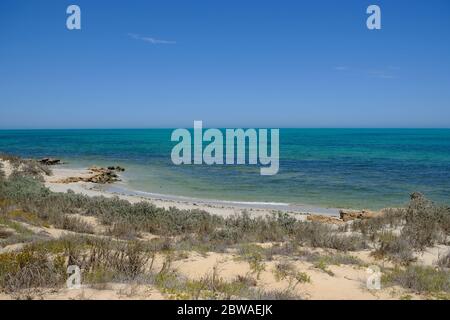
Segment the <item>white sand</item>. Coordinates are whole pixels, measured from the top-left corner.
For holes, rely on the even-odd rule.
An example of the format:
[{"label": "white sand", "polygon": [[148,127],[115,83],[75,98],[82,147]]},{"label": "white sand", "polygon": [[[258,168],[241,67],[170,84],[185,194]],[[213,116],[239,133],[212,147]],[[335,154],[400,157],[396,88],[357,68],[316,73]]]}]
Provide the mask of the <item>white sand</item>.
[{"label": "white sand", "polygon": [[[179,209],[195,209],[204,210],[212,214],[223,216],[229,216],[242,213],[245,209],[251,216],[260,216],[269,215],[277,210],[267,208],[261,208],[256,206],[246,205],[242,206],[238,205],[215,203],[212,201],[197,199],[178,199],[175,197],[167,196],[161,197],[149,195],[144,196],[127,194],[105,190],[104,186],[92,183],[81,182],[71,183],[58,183],[63,179],[71,177],[88,177],[90,174],[87,169],[69,169],[54,166],[52,167],[53,175],[45,177],[45,184],[52,192],[66,192],[69,190],[89,196],[119,197],[121,199],[127,200],[132,203],[147,201],[153,203],[154,205],[168,209],[170,207],[175,207]],[[306,219],[306,212],[302,212],[288,211],[300,219]]]}]

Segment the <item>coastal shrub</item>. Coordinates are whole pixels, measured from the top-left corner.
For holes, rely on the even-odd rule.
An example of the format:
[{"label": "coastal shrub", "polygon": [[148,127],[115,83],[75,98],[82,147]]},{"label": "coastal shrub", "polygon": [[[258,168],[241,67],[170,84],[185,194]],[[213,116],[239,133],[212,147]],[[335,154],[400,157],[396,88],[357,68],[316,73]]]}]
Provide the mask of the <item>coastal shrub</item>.
[{"label": "coastal shrub", "polygon": [[257,284],[257,280],[249,274],[244,274],[246,275],[239,275],[237,276],[235,281],[243,284],[244,286],[249,287],[255,287]]},{"label": "coastal shrub", "polygon": [[298,248],[297,244],[292,241],[288,241],[290,242],[280,243],[275,243],[273,244],[269,247],[265,249],[265,253],[267,261],[268,260],[273,260],[274,256],[293,256],[297,253],[298,249]]},{"label": "coastal shrub", "polygon": [[127,240],[131,240],[135,239],[139,237],[139,233],[135,225],[128,222],[122,221],[116,221],[118,222],[113,222],[111,226],[107,229],[106,234],[114,237]]},{"label": "coastal shrub", "polygon": [[404,219],[404,209],[385,209],[382,215],[377,216],[370,219],[362,219],[353,221],[350,226],[352,231],[360,232],[364,236],[371,240],[371,241],[375,241],[378,233],[396,228],[397,227],[401,226]]},{"label": "coastal shrub", "polygon": [[282,290],[272,290],[258,289],[260,290],[255,290],[253,294],[247,298],[250,298],[248,299],[261,300],[301,300],[302,298],[298,295],[292,292],[293,291],[288,289]]},{"label": "coastal shrub", "polygon": [[120,224],[129,226],[131,231],[135,232],[144,231],[158,235],[173,236],[187,234],[195,234],[203,239],[208,239],[219,247],[225,244],[230,245],[240,242],[251,241],[283,241],[293,234],[296,228],[296,223],[295,219],[285,214],[279,213],[267,218],[252,218],[246,213],[236,216],[225,218],[213,215],[201,210],[182,210],[174,208],[165,209],[159,208],[148,202],[144,202],[133,204],[119,198],[89,197],[71,192],[63,193],[52,193],[39,182],[32,178],[20,175],[16,175],[8,179],[5,188],[0,189],[0,196],[9,199],[24,210],[37,213],[41,219],[48,220],[55,219],[58,224],[57,216],[70,213],[76,213],[97,216],[102,223],[112,226],[109,231],[121,233],[119,229]]},{"label": "coastal shrub", "polygon": [[50,223],[54,224],[55,227],[61,229],[73,231],[79,233],[94,234],[94,230],[93,226],[78,217],[72,217],[65,215],[60,215],[56,216],[58,217],[57,219],[55,215],[51,215],[52,219],[49,219]]},{"label": "coastal shrub", "polygon": [[242,259],[248,262],[251,272],[256,275],[256,279],[259,280],[261,273],[265,270],[266,266],[264,262],[264,249],[258,245],[250,244],[245,244],[240,247],[239,252]]},{"label": "coastal shrub", "polygon": [[6,176],[5,175],[4,169],[3,167],[3,163],[0,162],[0,183],[4,183],[3,182]]},{"label": "coastal shrub", "polygon": [[88,254],[88,258],[84,261],[83,266],[87,273],[94,274],[100,270],[102,272],[108,272],[121,280],[133,279],[145,272],[147,263],[153,255],[144,249],[143,244],[138,241],[129,241],[125,243],[117,242],[112,242],[109,240],[98,240],[98,239],[92,243]]},{"label": "coastal shrub", "polygon": [[410,244],[415,248],[421,250],[428,246],[433,246],[436,242],[445,240],[445,238],[448,234],[449,230],[450,209],[448,208],[437,206],[422,195],[423,194],[415,193],[411,196],[411,200],[405,211],[405,224],[402,230],[402,235],[407,238]]},{"label": "coastal shrub", "polygon": [[387,284],[396,284],[402,287],[422,293],[434,293],[443,292],[450,293],[450,271],[441,270],[428,266],[423,266],[411,265],[404,269],[397,268],[391,272],[383,276],[383,282]]},{"label": "coastal shrub", "polygon": [[333,271],[332,271],[327,267],[329,266],[326,260],[322,258],[319,258],[318,260],[313,263],[314,267],[328,274],[328,275],[332,277],[335,275]]},{"label": "coastal shrub", "polygon": [[22,162],[20,166],[16,169],[16,173],[18,169],[20,173],[27,176],[30,176],[36,179],[43,180],[43,175],[49,176],[52,174],[52,170],[46,165],[44,165],[35,160],[22,160]]},{"label": "coastal shrub", "polygon": [[274,266],[273,273],[276,281],[288,280],[288,289],[293,290],[301,283],[307,283],[311,282],[310,276],[303,272],[297,271],[295,267],[292,263],[285,261],[281,261]]},{"label": "coastal shrub", "polygon": [[285,213],[278,212],[266,217],[252,217],[245,211],[241,214],[225,218],[225,228],[234,230],[240,237],[240,242],[278,242],[288,240],[289,236],[293,235],[296,227],[297,220]]},{"label": "coastal shrub", "polygon": [[171,268],[170,263],[165,267],[161,268],[159,272],[153,273],[149,282],[156,286],[162,292],[169,295],[170,299],[191,299],[189,300],[204,299],[212,300],[217,299],[223,300],[236,299],[262,299],[267,300],[284,299],[300,299],[298,295],[293,294],[292,289],[288,288],[284,290],[274,290],[267,291],[262,289],[256,288],[256,280],[248,275],[236,277],[229,282],[220,276],[218,271],[219,265],[214,266],[213,270],[203,276],[199,279],[187,279],[186,277],[179,275],[176,271]]},{"label": "coastal shrub", "polygon": [[400,263],[406,265],[407,265],[416,260],[413,253],[413,248],[409,242],[409,239],[402,235],[401,236],[397,236],[391,232],[387,231],[379,235],[376,250],[371,254],[375,257],[380,258],[386,258],[394,262]]},{"label": "coastal shrub", "polygon": [[36,288],[54,287],[62,284],[66,277],[64,263],[64,259],[60,256],[50,258],[46,252],[42,250],[34,250],[30,247],[18,252],[4,253],[0,255],[0,288],[7,292],[12,292],[23,289]]},{"label": "coastal shrub", "polygon": [[19,209],[15,209],[8,212],[7,211],[6,217],[12,220],[26,223],[38,226],[42,226],[45,222],[36,214],[31,212],[27,212],[23,210]]},{"label": "coastal shrub", "polygon": [[227,281],[220,277],[218,270],[218,265],[215,265],[212,272],[204,276],[199,280],[187,280],[186,287],[192,292],[191,297],[195,299],[201,298],[212,299],[218,299],[227,300],[245,295],[247,290],[249,289],[246,282],[240,281],[236,279],[231,281]]},{"label": "coastal shrub", "polygon": [[8,161],[13,168],[16,168],[21,164],[22,160],[20,157],[2,153],[1,155],[0,153],[0,159],[6,161]]},{"label": "coastal shrub", "polygon": [[4,237],[0,237],[0,247],[2,247],[13,244],[18,243],[28,243],[43,240],[49,237],[45,234],[36,234],[22,224],[18,222],[11,219],[8,215],[8,211],[4,212],[0,212],[0,230],[4,230]]},{"label": "coastal shrub", "polygon": [[331,226],[315,222],[297,222],[296,239],[299,243],[313,247],[328,248],[344,251],[353,251],[365,248],[366,244],[362,237],[355,235],[348,235],[337,234],[335,230]]},{"label": "coastal shrub", "polygon": [[331,254],[323,255],[319,258],[322,259],[328,264],[331,265],[364,265],[364,262],[360,259],[359,258],[349,254],[337,253],[333,253],[335,254]]},{"label": "coastal shrub", "polygon": [[439,267],[444,268],[450,269],[450,249],[449,251],[438,259],[437,264]]},{"label": "coastal shrub", "polygon": [[14,230],[16,233],[25,235],[32,234],[32,233],[29,229],[25,227],[21,224],[8,218],[6,215],[0,215],[0,224]]}]

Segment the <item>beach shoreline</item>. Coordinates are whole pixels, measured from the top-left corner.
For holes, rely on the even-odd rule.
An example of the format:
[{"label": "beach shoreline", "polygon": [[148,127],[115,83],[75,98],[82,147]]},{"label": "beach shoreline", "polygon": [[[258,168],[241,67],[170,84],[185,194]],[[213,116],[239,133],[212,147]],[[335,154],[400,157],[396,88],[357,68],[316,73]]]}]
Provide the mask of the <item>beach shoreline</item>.
[{"label": "beach shoreline", "polygon": [[135,203],[143,201],[148,201],[159,207],[167,208],[174,207],[181,210],[203,210],[215,215],[225,217],[246,212],[254,216],[262,216],[269,215],[276,212],[284,212],[298,216],[299,220],[310,214],[326,215],[335,217],[339,215],[339,209],[335,208],[323,208],[315,206],[305,205],[293,205],[285,203],[275,203],[232,201],[224,200],[204,199],[180,196],[153,193],[130,189],[125,182],[121,181],[108,184],[99,184],[88,182],[83,182],[63,183],[62,180],[74,177],[89,177],[89,169],[71,168],[52,166],[53,175],[45,177],[45,184],[52,192],[66,192],[71,189],[73,192],[91,196],[118,197],[131,203]]}]

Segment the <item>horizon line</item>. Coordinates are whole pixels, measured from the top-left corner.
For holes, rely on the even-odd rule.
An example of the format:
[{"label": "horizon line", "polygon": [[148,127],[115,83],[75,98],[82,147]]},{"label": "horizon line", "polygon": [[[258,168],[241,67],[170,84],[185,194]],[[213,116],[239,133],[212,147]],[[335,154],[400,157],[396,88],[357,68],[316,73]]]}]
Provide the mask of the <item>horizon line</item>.
[{"label": "horizon line", "polygon": [[[284,127],[282,126],[276,127],[258,126],[260,127],[252,126],[246,126],[228,127],[221,126],[217,127],[202,127],[202,129],[245,129],[400,129],[410,130],[413,129],[418,130],[423,129],[427,129],[446,130],[450,129],[450,125],[449,127],[287,127],[289,126]],[[165,129],[169,130],[181,128],[193,129],[193,126],[181,126],[179,127],[102,127],[72,128],[0,128],[0,131],[18,131],[49,130],[115,130],[138,130],[161,129]]]}]

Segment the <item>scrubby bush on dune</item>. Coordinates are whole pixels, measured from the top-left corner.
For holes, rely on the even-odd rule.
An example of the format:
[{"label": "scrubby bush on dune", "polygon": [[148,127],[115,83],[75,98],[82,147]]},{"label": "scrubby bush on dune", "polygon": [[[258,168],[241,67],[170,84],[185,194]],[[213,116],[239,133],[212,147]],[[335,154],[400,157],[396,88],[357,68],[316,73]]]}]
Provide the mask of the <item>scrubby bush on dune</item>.
[{"label": "scrubby bush on dune", "polygon": [[49,222],[55,226],[56,228],[68,230],[73,231],[79,233],[93,234],[94,230],[92,226],[78,217],[71,217],[66,215],[62,215],[56,216],[57,215],[52,215],[52,219],[49,219]]},{"label": "scrubby bush on dune", "polygon": [[364,236],[368,238],[373,241],[375,241],[377,237],[378,233],[401,226],[404,220],[404,209],[384,209],[383,214],[369,219],[354,220],[350,226],[352,231],[360,232]]},{"label": "scrubby bush on dune", "polygon": [[11,175],[16,176],[24,176],[31,177],[38,180],[43,181],[43,175],[48,176],[52,174],[52,170],[46,165],[42,164],[35,160],[31,159],[22,159],[18,157],[3,155],[0,158],[0,159],[8,161],[11,166],[13,170]]},{"label": "scrubby bush on dune", "polygon": [[19,252],[4,253],[0,255],[0,288],[7,292],[13,292],[21,289],[54,287],[63,283],[66,277],[66,272],[64,260],[61,256],[50,258],[48,254],[43,250],[37,250],[30,248],[26,248]]},{"label": "scrubby bush on dune", "polygon": [[446,254],[442,255],[437,262],[437,265],[442,268],[450,269],[450,249]]},{"label": "scrubby bush on dune", "polygon": [[52,174],[52,173],[51,169],[47,166],[40,163],[35,160],[25,160],[27,161],[22,161],[22,162],[19,167],[14,170],[12,174],[15,175],[21,175],[30,176],[36,179],[43,181],[43,177],[41,176],[45,175],[48,176]]},{"label": "scrubby bush on dune", "polygon": [[22,162],[23,161],[20,157],[2,153],[1,155],[0,153],[0,159],[9,162],[13,168],[17,168]]},{"label": "scrubby bush on dune", "polygon": [[425,266],[410,266],[404,269],[398,268],[388,273],[383,277],[383,281],[387,284],[396,284],[420,293],[437,293],[441,292],[450,293],[450,272],[448,271],[440,270],[433,267]]},{"label": "scrubby bush on dune", "polygon": [[297,222],[296,239],[299,243],[313,247],[327,248],[345,251],[352,251],[366,248],[367,244],[362,237],[355,235],[346,235],[338,234],[331,226],[324,224],[313,222]]},{"label": "scrubby bush on dune", "polygon": [[2,183],[4,181],[5,177],[5,173],[3,167],[3,165],[0,161],[0,183]]},{"label": "scrubby bush on dune", "polygon": [[447,207],[443,207],[437,206],[432,202],[425,198],[422,194],[414,193],[411,197],[410,203],[406,209],[404,214],[405,224],[402,230],[402,235],[407,238],[410,243],[414,248],[422,250],[426,247],[434,245],[437,242],[444,242],[450,231],[450,209]]},{"label": "scrubby bush on dune", "polygon": [[413,248],[408,239],[404,236],[397,236],[388,231],[384,232],[378,236],[377,249],[371,254],[378,258],[386,258],[394,262],[400,263],[404,265],[408,265],[416,260],[413,253]]},{"label": "scrubby bush on dune", "polygon": [[304,283],[310,283],[311,279],[307,273],[298,271],[292,263],[285,261],[281,261],[274,266],[273,272],[275,279],[279,281],[287,279],[289,283],[288,288],[293,291],[299,284]]},{"label": "scrubby bush on dune", "polygon": [[[405,254],[409,245],[410,249],[422,250],[437,243],[446,243],[447,239],[450,234],[450,207],[439,206],[427,199],[420,193],[412,193],[410,202],[406,208],[385,210],[383,215],[366,220],[354,221],[351,225],[352,230],[360,232],[363,236],[367,237],[371,240],[377,242],[382,246],[381,250],[392,253],[400,250],[402,254]],[[401,230],[399,238],[391,236],[389,240],[385,237],[386,233],[396,229]]]},{"label": "scrubby bush on dune", "polygon": [[142,243],[138,241],[132,241],[124,243],[119,242],[113,243],[107,240],[97,240],[92,247],[90,251],[89,256],[84,265],[84,269],[89,273],[94,273],[99,270],[104,271],[108,271],[116,277],[116,278],[121,277],[124,279],[133,279],[146,271],[146,265],[151,256],[148,253],[144,248]]},{"label": "scrubby bush on dune", "polygon": [[0,198],[7,199],[11,202],[22,206],[25,211],[29,206],[31,210],[32,209],[37,209],[45,200],[51,193],[47,188],[43,187],[42,183],[36,180],[31,177],[19,175],[11,175],[0,187]]}]

